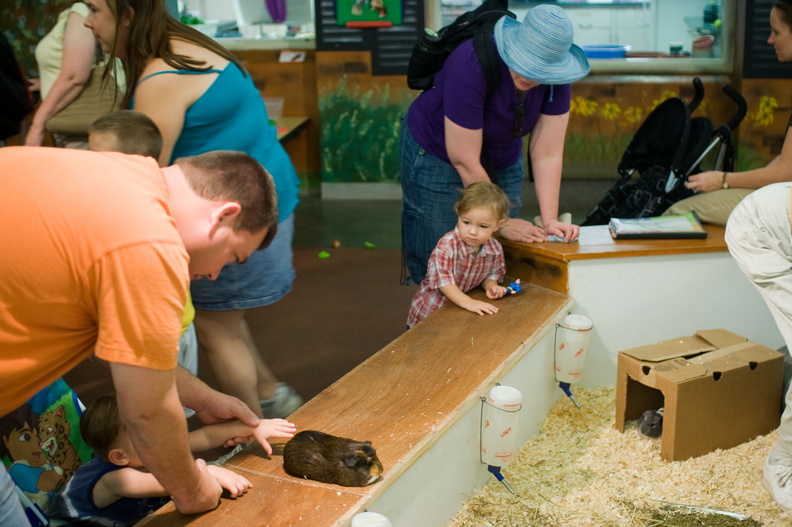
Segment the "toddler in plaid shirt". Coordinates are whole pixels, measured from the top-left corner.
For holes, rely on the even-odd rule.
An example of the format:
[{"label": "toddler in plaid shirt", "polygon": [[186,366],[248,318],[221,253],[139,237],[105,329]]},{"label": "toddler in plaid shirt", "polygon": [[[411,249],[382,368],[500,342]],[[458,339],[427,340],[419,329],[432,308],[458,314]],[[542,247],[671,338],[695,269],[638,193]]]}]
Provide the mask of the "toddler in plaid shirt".
[{"label": "toddler in plaid shirt", "polygon": [[480,315],[497,313],[498,308],[486,302],[473,299],[465,293],[480,285],[486,292],[488,298],[493,300],[503,297],[507,292],[505,287],[499,285],[506,271],[502,245],[491,236],[508,220],[509,202],[504,192],[492,182],[476,182],[463,189],[455,205],[458,221],[454,230],[447,233],[441,238],[429,259],[426,276],[412,300],[408,318],[408,327],[412,327],[435,311],[449,300],[464,309]]}]

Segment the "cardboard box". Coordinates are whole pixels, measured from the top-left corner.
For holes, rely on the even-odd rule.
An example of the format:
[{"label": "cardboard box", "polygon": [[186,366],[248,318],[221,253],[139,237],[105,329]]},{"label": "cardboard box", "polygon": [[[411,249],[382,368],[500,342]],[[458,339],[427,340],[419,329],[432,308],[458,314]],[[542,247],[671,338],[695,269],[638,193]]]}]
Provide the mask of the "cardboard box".
[{"label": "cardboard box", "polygon": [[639,419],[644,410],[664,408],[663,430],[661,440],[661,456],[667,460],[683,460],[716,450],[730,448],[772,431],[779,425],[783,369],[783,354],[723,329],[699,331],[694,335],[630,349],[619,353],[618,362],[615,428],[623,433],[626,421]]}]

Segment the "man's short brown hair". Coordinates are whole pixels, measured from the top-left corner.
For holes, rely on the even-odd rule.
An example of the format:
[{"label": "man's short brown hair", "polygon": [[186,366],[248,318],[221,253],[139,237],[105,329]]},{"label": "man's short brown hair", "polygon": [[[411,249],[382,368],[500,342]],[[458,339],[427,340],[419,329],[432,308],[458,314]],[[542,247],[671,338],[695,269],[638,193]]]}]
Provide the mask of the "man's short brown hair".
[{"label": "man's short brown hair", "polygon": [[240,204],[241,211],[234,225],[234,230],[258,233],[264,228],[268,229],[266,237],[259,249],[267,247],[277,233],[278,217],[277,193],[273,178],[263,166],[250,156],[241,152],[220,150],[177,159],[174,163],[181,168],[193,190],[202,198],[212,200],[229,200]]}]

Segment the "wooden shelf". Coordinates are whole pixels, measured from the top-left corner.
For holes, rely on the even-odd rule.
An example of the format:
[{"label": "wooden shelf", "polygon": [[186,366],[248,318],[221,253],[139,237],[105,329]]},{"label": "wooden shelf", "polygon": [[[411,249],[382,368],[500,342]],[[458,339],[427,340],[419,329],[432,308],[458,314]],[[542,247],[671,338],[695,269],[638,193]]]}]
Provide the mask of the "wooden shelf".
[{"label": "wooden shelf", "polygon": [[724,238],[725,228],[718,225],[704,224],[708,237],[704,239],[670,239],[638,240],[617,240],[598,237],[596,242],[589,242],[586,238],[587,230],[593,227],[584,227],[581,233],[580,242],[566,243],[557,242],[529,243],[516,242],[500,239],[506,251],[515,255],[540,255],[547,258],[566,262],[576,260],[603,258],[625,257],[713,252],[723,252],[728,250]]},{"label": "wooden shelf", "polygon": [[309,118],[302,116],[284,116],[275,120],[276,126],[278,133],[277,137],[281,143],[285,143],[293,137],[308,124]]}]

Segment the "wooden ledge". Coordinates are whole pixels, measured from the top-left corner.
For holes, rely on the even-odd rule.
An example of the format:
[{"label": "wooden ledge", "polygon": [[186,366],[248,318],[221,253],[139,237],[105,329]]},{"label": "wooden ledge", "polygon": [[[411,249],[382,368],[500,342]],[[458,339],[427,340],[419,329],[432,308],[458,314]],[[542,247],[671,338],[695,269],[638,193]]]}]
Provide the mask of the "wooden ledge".
[{"label": "wooden ledge", "polygon": [[721,226],[706,224],[707,238],[703,239],[614,240],[605,232],[606,226],[582,227],[579,241],[567,244],[559,242],[525,243],[500,239],[504,248],[506,263],[511,275],[526,277],[529,282],[569,295],[568,266],[571,262],[596,259],[717,252],[728,252],[724,237],[725,228]]},{"label": "wooden ledge", "polygon": [[577,260],[604,258],[712,252],[728,251],[724,238],[725,227],[705,223],[704,227],[707,232],[707,239],[667,239],[645,240],[615,240],[599,232],[593,236],[595,227],[582,227],[580,241],[567,244],[559,242],[525,243],[499,239],[506,250],[512,252],[541,255],[544,257],[566,262]]},{"label": "wooden ledge", "polygon": [[[523,357],[561,314],[572,306],[570,297],[533,285],[526,285],[522,293],[496,301],[499,311],[496,315],[480,317],[452,305],[445,306],[386,346],[300,408],[288,418],[301,430],[316,429],[339,436],[372,441],[384,466],[384,480],[365,488],[350,488],[297,479],[284,474],[280,454],[267,458],[259,445],[252,445],[224,465],[241,473],[253,482],[254,488],[239,500],[222,500],[219,509],[196,517],[181,516],[170,504],[138,524],[148,527],[166,526],[266,525],[276,527],[302,525],[314,527],[343,526],[381,494],[414,463],[499,379]],[[481,291],[472,296],[482,298]]]}]

